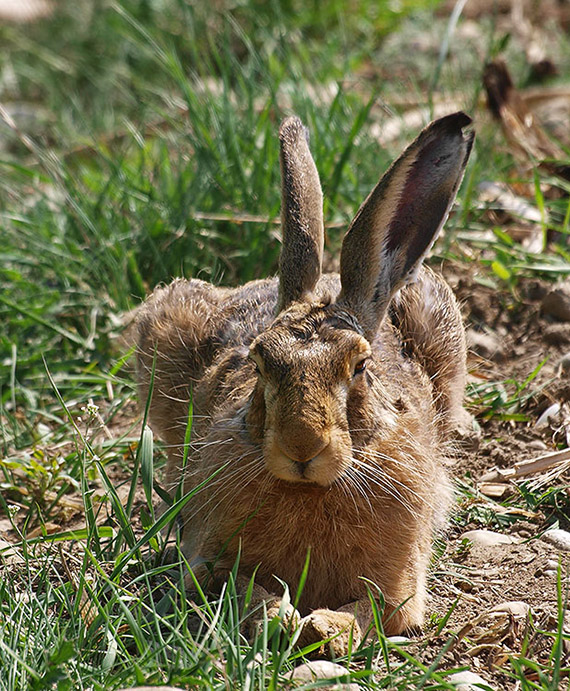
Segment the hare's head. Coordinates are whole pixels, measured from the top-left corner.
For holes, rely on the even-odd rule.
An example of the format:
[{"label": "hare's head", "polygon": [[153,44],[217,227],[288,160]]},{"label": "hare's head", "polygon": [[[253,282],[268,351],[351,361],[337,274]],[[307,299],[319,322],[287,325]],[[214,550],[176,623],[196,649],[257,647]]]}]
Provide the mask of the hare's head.
[{"label": "hare's head", "polygon": [[358,211],[343,241],[341,256],[341,290],[337,297],[316,289],[321,273],[324,236],[322,209],[322,193],[316,168],[310,153],[306,130],[298,118],[288,118],[281,126],[282,217],[283,243],[280,260],[278,310],[274,323],[254,340],[249,351],[259,376],[248,413],[249,432],[263,445],[266,464],[272,474],[283,480],[329,486],[352,464],[354,434],[375,436],[382,426],[397,426],[397,413],[385,391],[395,386],[378,375],[377,360],[390,357],[376,336],[393,294],[412,280],[445,221],[461,181],[473,141],[473,133],[464,136],[461,130],[472,122],[464,113],[457,113],[432,122],[392,165]]}]

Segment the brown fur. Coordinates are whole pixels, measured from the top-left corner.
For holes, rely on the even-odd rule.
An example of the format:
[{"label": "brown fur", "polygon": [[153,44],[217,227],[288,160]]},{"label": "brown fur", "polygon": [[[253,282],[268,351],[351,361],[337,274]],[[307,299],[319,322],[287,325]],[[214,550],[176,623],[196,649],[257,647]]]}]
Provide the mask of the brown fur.
[{"label": "brown fur", "polygon": [[[404,603],[386,626],[391,633],[422,624],[426,575],[434,529],[442,523],[451,494],[443,463],[446,432],[464,415],[462,403],[465,374],[465,340],[457,303],[443,280],[418,264],[444,219],[459,184],[471,143],[460,134],[467,117],[459,114],[433,123],[393,166],[387,204],[371,195],[357,217],[373,217],[368,233],[375,236],[375,257],[355,250],[354,236],[343,249],[342,275],[320,275],[323,232],[318,180],[299,120],[290,117],[281,128],[285,239],[280,266],[280,279],[256,281],[235,289],[215,288],[199,280],[177,281],[156,291],[140,310],[138,364],[142,401],[148,396],[154,362],[154,379],[149,421],[168,447],[167,481],[173,490],[179,481],[190,397],[193,404],[192,440],[184,482],[186,492],[220,470],[190,502],[185,509],[184,548],[192,566],[199,570],[204,562],[215,564],[216,573],[228,572],[240,551],[240,569],[269,592],[279,589],[275,575],[295,589],[310,548],[309,572],[299,608],[303,614],[318,608],[336,610],[366,599],[367,578],[381,588],[387,604],[386,617]],[[429,230],[418,229],[400,243],[393,212],[403,206],[402,190],[422,188],[423,205],[430,205],[430,165],[439,166],[438,154],[453,159],[436,192]],[[393,262],[383,278],[376,257],[383,252]],[[392,295],[419,269],[418,282]],[[365,283],[369,294],[357,296]],[[372,287],[384,281],[374,296]]]}]

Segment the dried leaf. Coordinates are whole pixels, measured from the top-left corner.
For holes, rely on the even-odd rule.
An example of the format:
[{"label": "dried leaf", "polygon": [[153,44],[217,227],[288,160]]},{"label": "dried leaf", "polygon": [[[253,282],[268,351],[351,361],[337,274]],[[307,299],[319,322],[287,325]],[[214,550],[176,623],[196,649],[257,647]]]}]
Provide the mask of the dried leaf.
[{"label": "dried leaf", "polygon": [[551,140],[533,114],[527,107],[514,85],[505,63],[499,59],[485,66],[483,80],[487,95],[488,105],[494,117],[500,121],[505,137],[511,146],[514,154],[519,160],[527,165],[534,165],[536,161],[542,169],[570,181],[570,169],[565,152]]}]

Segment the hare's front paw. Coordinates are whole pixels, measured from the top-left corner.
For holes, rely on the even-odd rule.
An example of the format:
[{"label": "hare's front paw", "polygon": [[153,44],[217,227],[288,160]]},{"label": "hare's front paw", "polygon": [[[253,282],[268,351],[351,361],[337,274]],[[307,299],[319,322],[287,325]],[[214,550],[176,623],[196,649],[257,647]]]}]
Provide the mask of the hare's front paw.
[{"label": "hare's front paw", "polygon": [[264,609],[257,608],[244,622],[242,630],[248,641],[252,641],[262,633],[264,626],[275,619],[279,619],[280,627],[284,630],[292,630],[298,627],[301,620],[299,613],[290,603],[285,603],[279,598],[275,598],[270,600],[266,600]]},{"label": "hare's front paw", "polygon": [[298,641],[300,648],[311,644],[326,641],[310,655],[318,657],[327,656],[333,658],[344,656],[349,652],[349,648],[357,648],[362,638],[362,634],[356,618],[351,613],[326,609],[318,609],[302,619],[300,623],[301,629]]}]

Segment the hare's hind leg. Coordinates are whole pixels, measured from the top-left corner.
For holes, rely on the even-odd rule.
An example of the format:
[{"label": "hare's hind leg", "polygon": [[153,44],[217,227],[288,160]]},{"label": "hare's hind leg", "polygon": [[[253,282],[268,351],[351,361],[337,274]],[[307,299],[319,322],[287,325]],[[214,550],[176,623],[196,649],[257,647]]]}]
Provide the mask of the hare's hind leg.
[{"label": "hare's hind leg", "polygon": [[137,351],[137,375],[141,405],[145,405],[152,388],[152,399],[150,407],[150,425],[167,446],[169,458],[166,473],[166,485],[170,491],[180,480],[179,466],[183,457],[183,449],[193,384],[198,381],[211,362],[213,356],[211,340],[215,322],[214,316],[224,291],[199,280],[175,280],[169,286],[158,288],[139,309],[136,321]]},{"label": "hare's hind leg", "polygon": [[470,417],[463,407],[466,378],[466,347],[465,334],[460,310],[454,295],[445,280],[426,267],[422,267],[416,282],[403,288],[393,299],[390,309],[390,315],[393,323],[400,332],[405,353],[417,360],[432,381],[435,406],[440,415],[444,431],[448,432],[470,426]]}]

